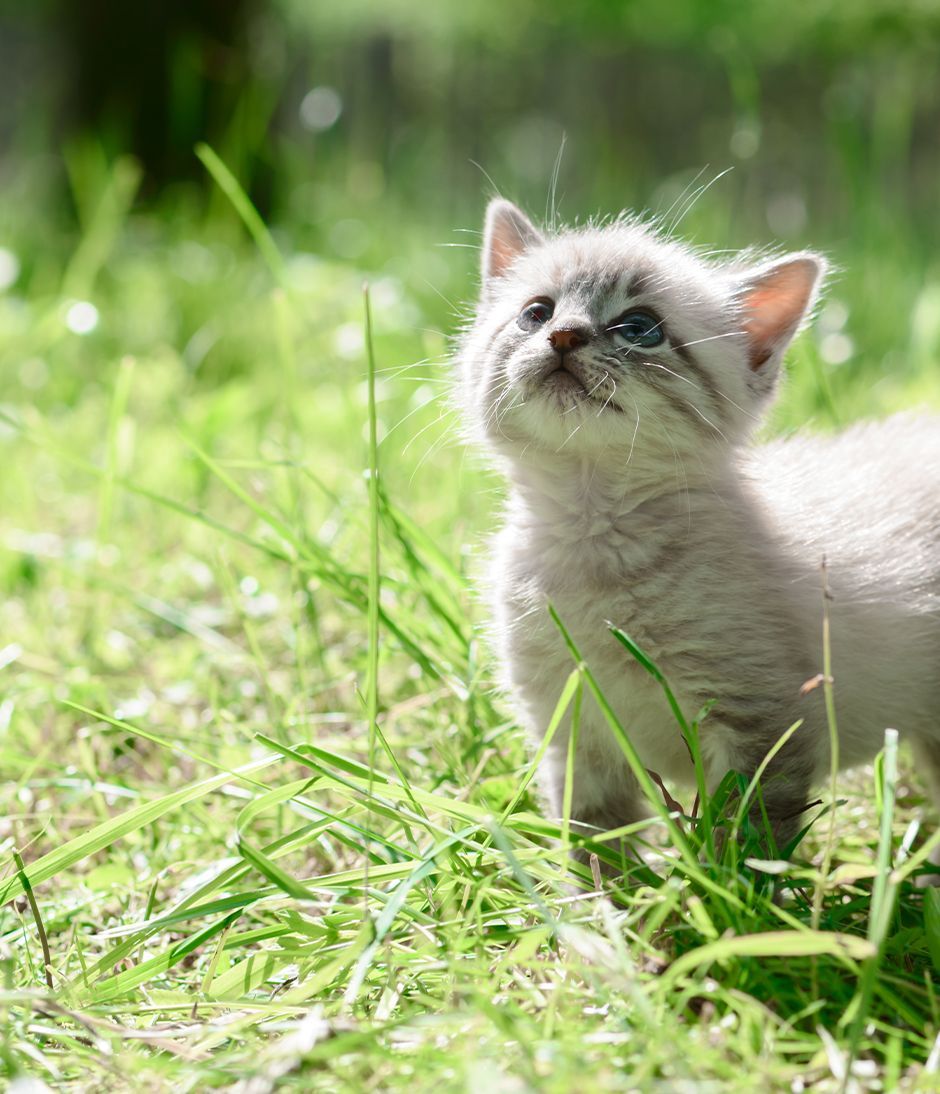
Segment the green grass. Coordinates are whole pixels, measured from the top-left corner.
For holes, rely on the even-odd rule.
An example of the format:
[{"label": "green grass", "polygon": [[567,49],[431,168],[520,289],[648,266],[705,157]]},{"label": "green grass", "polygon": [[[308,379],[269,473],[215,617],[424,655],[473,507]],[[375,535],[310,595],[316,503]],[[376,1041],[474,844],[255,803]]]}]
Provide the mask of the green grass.
[{"label": "green grass", "polygon": [[[0,762],[4,815],[0,823],[0,1069],[63,1088],[202,1090],[208,1088],[539,1090],[840,1088],[851,1055],[858,1089],[935,1088],[938,1078],[940,904],[912,886],[925,838],[913,823],[922,795],[891,740],[877,767],[839,782],[839,800],[796,848],[793,864],[738,862],[756,848],[733,776],[700,812],[745,830],[716,851],[710,824],[679,816],[640,827],[655,857],[600,898],[573,894],[592,880],[567,854],[571,828],[545,821],[530,787],[533,762],[498,695],[471,580],[500,486],[461,450],[446,402],[446,337],[456,318],[426,286],[420,261],[407,281],[302,255],[253,216],[223,165],[203,150],[201,158],[246,219],[256,247],[225,209],[209,218],[128,214],[137,176],[119,163],[89,209],[74,245],[39,246],[43,225],[7,214],[4,240],[24,261],[21,280],[0,299],[2,393],[0,509]],[[821,329],[801,339],[773,428],[820,427],[935,398],[939,299],[927,248],[912,224],[894,224],[892,247],[873,237],[820,242],[846,270]],[[443,296],[470,298],[469,254],[455,250]],[[732,214],[716,194],[694,211],[699,235]],[[835,367],[824,339],[843,325],[859,356]],[[566,702],[577,704],[594,680],[574,650]],[[375,367],[371,369],[362,283],[368,275]],[[615,835],[590,844],[600,857],[621,862]],[[77,334],[83,314],[75,300],[94,303],[97,326]],[[390,252],[400,235],[428,241],[431,231],[391,228]],[[680,726],[694,748],[695,722]]]}]

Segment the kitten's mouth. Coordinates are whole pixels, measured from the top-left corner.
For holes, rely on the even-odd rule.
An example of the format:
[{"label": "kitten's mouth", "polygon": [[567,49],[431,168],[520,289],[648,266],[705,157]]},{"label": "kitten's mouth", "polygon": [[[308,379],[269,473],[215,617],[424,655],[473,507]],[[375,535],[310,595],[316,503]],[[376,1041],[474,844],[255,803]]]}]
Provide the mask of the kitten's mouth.
[{"label": "kitten's mouth", "polygon": [[621,408],[613,401],[609,377],[604,376],[600,380],[587,378],[577,363],[562,360],[544,374],[539,384],[571,408],[584,403],[597,403],[601,409],[621,412]]},{"label": "kitten's mouth", "polygon": [[567,390],[579,395],[588,395],[588,389],[580,376],[566,365],[563,362],[546,375],[544,382],[550,384],[554,390]]}]

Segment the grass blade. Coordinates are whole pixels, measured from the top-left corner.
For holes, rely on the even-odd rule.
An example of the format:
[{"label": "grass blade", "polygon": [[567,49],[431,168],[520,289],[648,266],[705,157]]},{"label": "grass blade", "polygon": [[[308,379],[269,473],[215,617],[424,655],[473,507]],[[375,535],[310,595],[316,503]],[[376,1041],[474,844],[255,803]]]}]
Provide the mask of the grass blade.
[{"label": "grass blade", "polygon": [[282,288],[287,289],[288,281],[284,261],[266,225],[240,184],[218,155],[208,144],[201,142],[195,146],[195,153],[231,204],[253,239],[273,276]]},{"label": "grass blade", "polygon": [[550,604],[549,611],[584,679],[622,751],[632,772],[645,796],[668,830],[673,844],[680,853],[687,866],[699,872],[694,853],[685,836],[678,827],[663,803],[632,742],[612,709],[577,647],[554,608]]},{"label": "grass blade", "polygon": [[[206,779],[138,807],[100,824],[30,864],[26,872],[26,879],[34,887],[68,870],[79,862],[106,848],[125,836],[148,826],[161,817],[224,786],[232,780],[262,769],[273,762],[275,756],[267,756],[229,772]],[[10,899],[23,885],[18,875],[0,883],[0,906]]]}]

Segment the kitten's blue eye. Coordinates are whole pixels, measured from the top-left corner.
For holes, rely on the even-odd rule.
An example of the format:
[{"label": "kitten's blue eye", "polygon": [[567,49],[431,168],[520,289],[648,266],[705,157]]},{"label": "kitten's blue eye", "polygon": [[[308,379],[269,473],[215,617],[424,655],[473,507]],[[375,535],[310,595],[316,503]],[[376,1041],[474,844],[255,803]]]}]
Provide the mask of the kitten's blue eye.
[{"label": "kitten's blue eye", "polygon": [[651,348],[662,344],[665,339],[662,321],[646,311],[632,311],[621,316],[607,331],[615,338],[631,346],[636,346],[644,348]]},{"label": "kitten's blue eye", "polygon": [[532,331],[541,326],[552,317],[554,310],[554,302],[547,298],[537,298],[529,303],[522,311],[517,318],[517,324],[523,331]]}]

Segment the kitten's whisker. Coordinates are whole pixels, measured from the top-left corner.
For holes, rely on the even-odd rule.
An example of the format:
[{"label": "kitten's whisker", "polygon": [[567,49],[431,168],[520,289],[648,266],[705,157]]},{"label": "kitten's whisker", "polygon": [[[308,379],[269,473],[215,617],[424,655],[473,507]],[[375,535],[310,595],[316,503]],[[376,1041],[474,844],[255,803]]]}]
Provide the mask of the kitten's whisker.
[{"label": "kitten's whisker", "polygon": [[667,373],[672,376],[689,384],[699,390],[702,390],[701,385],[697,383],[689,377],[684,376],[670,369],[666,366],[658,362],[647,361],[645,359],[642,363],[647,367],[656,368]]},{"label": "kitten's whisker", "polygon": [[502,434],[502,424],[509,412],[525,402],[523,393],[508,388],[506,394],[512,391],[513,397],[506,407],[502,408],[502,413],[500,413],[500,404],[503,398],[499,399],[486,423],[487,428],[495,427],[496,430]]},{"label": "kitten's whisker", "polygon": [[395,366],[376,370],[376,374],[388,379],[395,379],[416,368],[438,364],[443,365],[447,359],[445,356],[438,358],[431,358],[418,361],[402,366]]},{"label": "kitten's whisker", "polygon": [[599,418],[609,405],[614,396],[615,390],[610,393],[601,405],[595,414],[595,418]]},{"label": "kitten's whisker", "polygon": [[[606,328],[607,333],[623,329],[630,325],[625,323],[615,324]],[[657,323],[655,327],[651,328],[653,330],[658,330],[664,326],[666,320],[664,319]],[[631,348],[635,344],[631,342]]]},{"label": "kitten's whisker", "polygon": [[681,344],[673,346],[674,349],[681,349],[686,348],[715,340],[731,337],[737,337],[746,333],[743,331],[731,331],[691,341]]},{"label": "kitten's whisker", "polygon": [[[426,461],[433,455],[448,447],[453,447],[460,441],[453,430],[445,429],[428,447],[417,463],[409,479],[409,483],[413,482],[415,477]],[[442,412],[436,421],[443,421],[446,415]],[[417,438],[418,434],[409,442],[409,446]],[[428,425],[436,424],[433,422]]]},{"label": "kitten's whisker", "polygon": [[701,186],[695,191],[682,209],[678,212],[668,230],[668,234],[672,234],[680,222],[691,210],[699,199],[717,182],[733,170],[733,167],[729,167],[715,176],[707,183]]},{"label": "kitten's whisker", "polygon": [[435,386],[453,388],[452,382],[443,378],[425,375],[409,376],[411,375],[393,375],[382,379],[415,384],[427,384]]},{"label": "kitten's whisker", "polygon": [[432,455],[436,454],[447,447],[454,447],[456,441],[445,433],[431,444],[416,465],[409,479],[409,485],[413,483],[416,476],[425,463]]},{"label": "kitten's whisker", "polygon": [[405,455],[417,439],[421,437],[427,430],[444,421],[448,414],[453,414],[453,411],[448,408],[442,408],[439,416],[425,425],[415,434],[411,438],[401,450],[401,454]]},{"label": "kitten's whisker", "polygon": [[598,417],[603,413],[611,402],[617,390],[617,382],[613,379],[605,371],[605,380],[610,380],[612,386],[609,394],[597,412],[595,416]]},{"label": "kitten's whisker", "polygon": [[[717,387],[711,387],[710,392],[725,400],[746,416],[756,422],[761,420],[759,415],[752,412],[743,407]],[[690,384],[699,390],[703,390],[701,385],[697,383],[690,378],[675,372],[659,362],[645,360],[641,362],[646,366],[656,368]]]},{"label": "kitten's whisker", "polygon": [[495,420],[501,405],[509,396],[514,390],[510,385],[506,384],[488,410],[485,421],[486,426],[491,424]]},{"label": "kitten's whisker", "polygon": [[442,355],[434,357],[430,357],[414,361],[404,365],[391,366],[375,370],[377,375],[403,372],[413,368],[436,364],[440,365],[444,365],[448,359],[447,355]]},{"label": "kitten's whisker", "polygon": [[566,142],[566,135],[563,133],[552,171],[546,205],[546,218],[551,232],[555,232],[558,228],[556,219],[557,207],[556,199],[557,195],[557,188]]},{"label": "kitten's whisker", "polygon": [[[521,404],[517,401],[523,394],[512,387],[506,386],[491,408],[486,420],[487,427],[494,424],[499,428],[502,420],[506,414],[516,406]],[[499,414],[504,401],[511,395],[513,397],[508,406],[502,409],[503,413]]]},{"label": "kitten's whisker", "polygon": [[494,195],[499,196],[501,195],[501,190],[496,184],[492,177],[480,163],[470,158],[468,162],[479,170],[491,187]]},{"label": "kitten's whisker", "polygon": [[697,414],[701,419],[721,436],[726,442],[730,444],[730,442],[722,430],[709,419],[692,403],[688,400],[682,400],[685,404]]},{"label": "kitten's whisker", "polygon": [[524,404],[524,400],[520,393],[514,395],[512,402],[502,409],[502,413],[497,415],[494,420],[498,429],[500,428],[507,415],[514,409]]},{"label": "kitten's whisker", "polygon": [[[691,189],[698,181],[707,169],[707,165],[703,165],[689,183],[687,183],[678,196],[664,213],[657,215],[655,219],[665,225],[667,219],[674,209],[684,200]],[[667,235],[669,230],[667,228]]]},{"label": "kitten's whisker", "polygon": [[556,454],[560,453],[565,446],[580,429],[583,423],[579,423],[570,433],[556,450]]},{"label": "kitten's whisker", "polygon": [[715,393],[733,406],[743,414],[755,422],[761,422],[761,416],[752,412],[741,406],[729,396],[715,388]]},{"label": "kitten's whisker", "polygon": [[606,382],[611,379],[609,375],[606,371],[604,377],[598,381],[596,385],[589,391],[587,393],[588,398],[592,397],[595,392]]},{"label": "kitten's whisker", "polygon": [[[429,279],[423,278],[424,283],[436,293],[440,298],[455,314],[459,314],[459,309],[457,305],[440,291]],[[436,334],[441,332],[432,332]]]},{"label": "kitten's whisker", "polygon": [[395,430],[408,420],[415,414],[425,409],[440,399],[440,394],[435,394],[430,398],[423,402],[409,411],[393,425],[388,430],[379,442],[380,446],[384,444]]},{"label": "kitten's whisker", "polygon": [[636,417],[636,422],[627,461],[627,467],[631,463],[633,456],[640,424],[640,412],[638,403],[634,396],[628,392],[634,405]]}]

